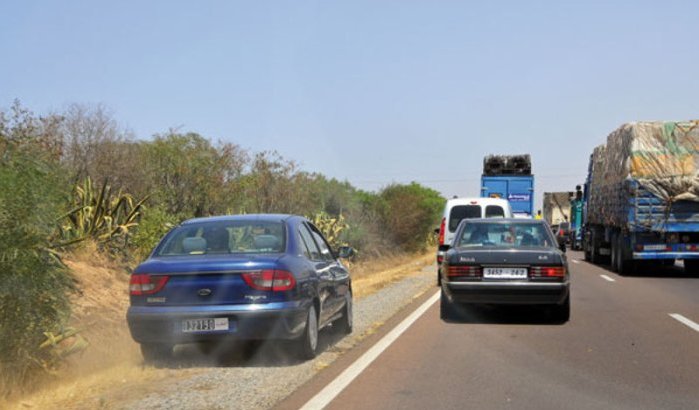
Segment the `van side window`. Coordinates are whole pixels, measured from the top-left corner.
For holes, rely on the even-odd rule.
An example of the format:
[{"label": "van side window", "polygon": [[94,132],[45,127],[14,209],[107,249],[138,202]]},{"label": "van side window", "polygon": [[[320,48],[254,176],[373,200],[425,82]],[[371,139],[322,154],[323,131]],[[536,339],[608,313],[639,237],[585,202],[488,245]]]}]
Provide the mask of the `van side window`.
[{"label": "van side window", "polygon": [[485,218],[496,218],[500,217],[504,218],[505,216],[504,210],[501,206],[497,205],[489,205],[487,206],[486,207],[485,214]]},{"label": "van side window", "polygon": [[449,221],[449,231],[454,232],[462,219],[466,219],[481,218],[481,205],[458,205],[451,208],[450,212]]}]

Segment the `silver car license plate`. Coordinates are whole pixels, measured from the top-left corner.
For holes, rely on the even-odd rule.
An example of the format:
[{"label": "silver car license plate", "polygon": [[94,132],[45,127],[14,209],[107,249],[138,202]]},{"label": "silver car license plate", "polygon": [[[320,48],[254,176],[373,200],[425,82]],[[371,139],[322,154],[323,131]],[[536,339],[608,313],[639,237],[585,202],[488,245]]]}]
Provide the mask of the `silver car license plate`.
[{"label": "silver car license plate", "polygon": [[500,279],[527,279],[527,268],[483,268],[483,278]]},{"label": "silver car license plate", "polygon": [[182,321],[182,332],[189,333],[219,331],[224,331],[229,330],[229,322],[228,318],[200,318],[196,319],[187,319]]}]

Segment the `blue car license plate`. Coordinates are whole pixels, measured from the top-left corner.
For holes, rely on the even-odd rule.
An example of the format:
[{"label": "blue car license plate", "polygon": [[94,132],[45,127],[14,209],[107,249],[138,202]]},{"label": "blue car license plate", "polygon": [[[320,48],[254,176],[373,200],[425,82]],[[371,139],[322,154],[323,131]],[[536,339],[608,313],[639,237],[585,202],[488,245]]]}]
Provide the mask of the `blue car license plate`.
[{"label": "blue car license plate", "polygon": [[198,318],[196,319],[187,319],[183,320],[181,326],[182,332],[187,333],[207,332],[224,331],[229,331],[229,322],[228,318]]}]

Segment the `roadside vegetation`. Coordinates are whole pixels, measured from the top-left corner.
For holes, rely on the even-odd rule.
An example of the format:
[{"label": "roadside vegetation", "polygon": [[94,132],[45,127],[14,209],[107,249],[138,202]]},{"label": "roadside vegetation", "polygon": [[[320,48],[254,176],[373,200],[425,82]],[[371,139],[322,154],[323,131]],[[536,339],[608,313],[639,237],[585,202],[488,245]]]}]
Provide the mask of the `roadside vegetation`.
[{"label": "roadside vegetation", "polygon": [[327,235],[333,246],[350,245],[356,249],[358,261],[423,250],[429,243],[445,199],[435,191],[416,183],[389,185],[377,192],[363,191],[346,182],[301,170],[298,165],[274,152],[251,152],[233,143],[212,140],[196,133],[170,130],[147,139],[140,139],[118,124],[105,107],[73,105],[61,112],[38,116],[17,103],[0,113],[0,292],[0,399],[25,390],[60,367],[65,357],[86,345],[75,335],[79,330],[69,328],[71,297],[80,297],[70,272],[63,262],[70,254],[86,247],[95,248],[104,257],[129,269],[145,258],[164,233],[180,222],[191,217],[243,213],[288,213],[308,216]]}]

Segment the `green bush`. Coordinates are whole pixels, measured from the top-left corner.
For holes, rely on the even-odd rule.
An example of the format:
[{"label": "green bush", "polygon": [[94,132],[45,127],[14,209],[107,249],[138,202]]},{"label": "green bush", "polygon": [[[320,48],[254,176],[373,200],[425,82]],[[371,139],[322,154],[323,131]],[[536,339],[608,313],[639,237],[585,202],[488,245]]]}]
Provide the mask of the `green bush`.
[{"label": "green bush", "polygon": [[61,187],[65,186],[59,175],[58,167],[29,147],[21,147],[0,135],[5,143],[0,151],[0,271],[0,383],[0,396],[7,396],[13,389],[26,384],[35,374],[44,370],[50,370],[57,365],[50,351],[39,347],[45,339],[44,332],[60,333],[69,316],[68,292],[74,285],[67,271],[49,247],[48,239],[55,226],[55,222],[65,197]]},{"label": "green bush", "polygon": [[137,228],[131,240],[131,245],[134,250],[134,255],[138,261],[146,258],[164,235],[173,227],[185,218],[178,217],[167,212],[161,207],[156,206],[151,208],[146,208],[142,211],[142,215]]},{"label": "green bush", "polygon": [[430,233],[438,222],[440,214],[445,204],[444,198],[436,191],[414,182],[408,185],[394,184],[383,189],[379,195],[381,199],[379,204],[383,222],[383,226],[387,233],[393,239],[394,243],[405,250],[414,251],[424,249],[427,243]]}]

